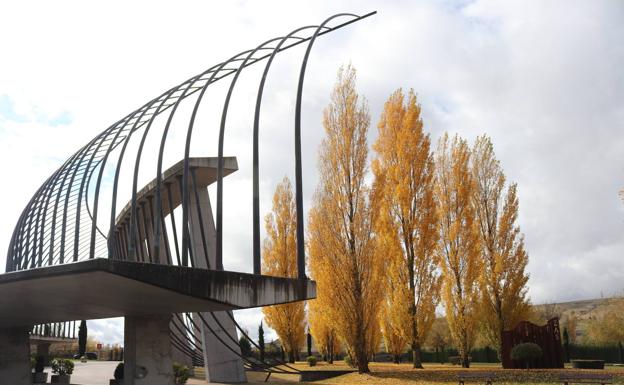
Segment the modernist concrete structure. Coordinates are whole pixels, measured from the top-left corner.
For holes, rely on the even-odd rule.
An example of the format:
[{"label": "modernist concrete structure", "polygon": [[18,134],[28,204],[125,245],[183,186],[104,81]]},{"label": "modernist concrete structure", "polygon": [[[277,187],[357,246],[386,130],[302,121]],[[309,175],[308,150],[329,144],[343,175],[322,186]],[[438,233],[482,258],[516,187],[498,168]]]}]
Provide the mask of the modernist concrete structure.
[{"label": "modernist concrete structure", "polygon": [[[330,17],[318,26],[303,27],[234,56],[168,90],[110,126],[70,157],[36,192],[19,218],[8,250],[6,273],[0,276],[0,370],[1,383],[20,385],[30,384],[29,335],[52,323],[57,338],[71,337],[72,321],[125,316],[125,384],[173,385],[172,362],[177,361],[193,366],[204,365],[208,382],[246,382],[245,370],[294,372],[287,364],[278,367],[242,356],[237,336],[244,333],[233,316],[232,310],[300,301],[315,298],[315,283],[306,278],[301,161],[301,111],[304,74],[312,46],[317,37],[374,14],[363,15],[341,14]],[[298,82],[294,129],[297,219],[297,272],[289,279],[261,275],[258,145],[262,97],[270,66],[277,53],[301,44],[307,44]],[[240,73],[249,65],[265,62],[257,93],[251,134],[253,151],[253,179],[250,200],[253,216],[253,239],[252,274],[223,270],[223,179],[238,169],[237,159],[223,154],[227,116],[230,99]],[[214,142],[218,146],[217,157],[191,157],[193,133],[207,128],[205,124],[195,127],[210,85],[225,78],[230,80]],[[216,184],[216,206],[213,213],[208,186]],[[177,133],[183,139],[181,147],[175,148],[170,138]],[[194,143],[194,151],[203,154],[212,146]]]}]

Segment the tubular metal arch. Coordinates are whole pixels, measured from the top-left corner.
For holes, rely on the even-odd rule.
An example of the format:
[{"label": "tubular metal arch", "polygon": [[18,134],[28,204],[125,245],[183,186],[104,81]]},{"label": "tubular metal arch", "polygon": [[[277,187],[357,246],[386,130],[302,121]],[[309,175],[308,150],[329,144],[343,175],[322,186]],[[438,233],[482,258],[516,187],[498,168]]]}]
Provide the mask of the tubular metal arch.
[{"label": "tubular metal arch", "polygon": [[[374,14],[373,12],[361,16],[345,13],[332,16],[320,24],[298,28],[285,35],[270,39],[252,49],[241,52],[174,86],[136,109],[95,136],[64,162],[36,191],[20,214],[7,251],[6,272],[12,272],[99,258],[106,258],[194,267],[203,257],[209,269],[223,270],[223,179],[226,174],[226,159],[223,154],[230,103],[240,75],[251,65],[266,60],[256,95],[253,128],[253,273],[261,274],[259,187],[259,137],[262,100],[269,69],[278,53],[308,42],[300,69],[295,116],[295,137],[298,269],[298,276],[305,279],[302,190],[301,149],[301,117],[303,82],[307,61],[316,38]],[[230,81],[224,99],[218,128],[216,178],[217,185],[215,263],[211,266],[205,228],[208,220],[199,207],[192,207],[192,201],[200,202],[199,190],[207,187],[200,170],[191,164],[190,148],[198,114],[206,93],[213,83],[228,77]],[[206,327],[217,339],[231,350],[230,343],[239,341],[237,336],[226,331],[225,339],[217,335],[203,315],[199,313],[200,325],[188,314],[175,316],[179,323],[170,325],[172,345],[195,360],[202,360],[198,331]],[[184,154],[181,170],[172,177],[164,175],[164,152],[176,127],[184,133]],[[75,321],[35,325],[32,334],[75,337]],[[140,190],[139,181],[147,154],[157,155],[156,174],[153,182]],[[124,169],[124,160],[132,165],[129,202],[124,208],[117,204],[122,197],[120,174]],[[259,363],[242,357],[248,368],[269,372],[293,373],[297,370],[288,366],[278,368],[263,362]],[[172,122],[179,116],[184,100],[192,113],[184,118],[187,127],[177,127]],[[198,218],[200,239],[194,239],[192,248],[189,221],[193,214]],[[166,119],[159,138],[155,128],[159,115]],[[129,150],[132,137],[139,138],[136,152]],[[147,146],[148,138],[156,137],[155,153]],[[332,21],[340,17],[349,18],[344,23],[333,25]],[[224,329],[217,317],[211,313],[212,321]],[[181,220],[174,215],[174,210],[181,215]],[[230,314],[237,328],[242,330]]]}]

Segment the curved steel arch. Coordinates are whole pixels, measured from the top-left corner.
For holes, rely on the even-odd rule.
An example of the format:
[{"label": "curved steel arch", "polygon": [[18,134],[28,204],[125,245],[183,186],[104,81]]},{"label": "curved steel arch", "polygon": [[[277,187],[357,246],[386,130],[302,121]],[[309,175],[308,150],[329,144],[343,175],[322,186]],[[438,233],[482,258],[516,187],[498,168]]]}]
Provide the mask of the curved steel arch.
[{"label": "curved steel arch", "polygon": [[[167,197],[177,265],[189,266],[199,255],[188,257],[192,251],[189,245],[190,182],[197,195],[195,171],[189,164],[190,145],[197,115],[204,96],[210,85],[231,75],[231,79],[223,104],[218,132],[216,233],[216,266],[210,266],[204,238],[204,255],[208,268],[222,270],[224,144],[230,101],[239,77],[245,68],[267,59],[259,82],[255,105],[253,131],[253,192],[253,273],[261,274],[259,191],[259,121],[264,88],[270,67],[278,53],[308,42],[302,62],[298,81],[294,132],[295,144],[296,202],[297,212],[298,276],[305,279],[305,268],[301,156],[301,110],[304,76],[308,60],[315,38],[375,14],[372,12],[361,16],[345,13],[334,15],[320,24],[298,28],[283,36],[267,40],[253,49],[247,50],[219,63],[171,88],[144,104],[101,132],[77,151],[42,184],[31,198],[19,217],[8,248],[6,267],[7,272],[61,264],[102,257],[174,264],[163,211],[163,197]],[[178,183],[180,189],[182,220],[179,229],[173,216],[172,187],[163,180],[163,159],[173,120],[184,100],[191,100],[192,95],[196,97],[188,122],[184,144],[183,170]],[[146,141],[157,117],[168,113],[160,138],[157,155],[155,193],[147,202],[138,200],[138,178]],[[129,145],[136,133],[140,137],[133,164],[129,218],[116,218],[122,166]],[[98,224],[103,202],[110,203],[109,232],[102,231]],[[178,337],[172,339],[179,348],[196,359],[197,352]],[[47,327],[72,336],[76,332],[61,324]],[[197,348],[192,330],[187,330],[186,340]],[[165,244],[166,263],[161,257],[161,239]],[[331,26],[331,22],[338,18],[348,18],[345,22]],[[147,236],[148,230],[153,230],[152,246]],[[117,220],[129,222],[119,228]],[[200,315],[202,323],[210,329],[204,317]],[[106,175],[106,169],[114,170],[113,175]],[[46,328],[35,326],[33,333]],[[177,244],[180,231],[182,244]],[[109,192],[106,188],[107,183],[112,184]],[[228,335],[229,340],[236,340],[235,336]],[[264,365],[262,370],[268,370],[269,365]],[[200,225],[204,224],[200,214]]]}]

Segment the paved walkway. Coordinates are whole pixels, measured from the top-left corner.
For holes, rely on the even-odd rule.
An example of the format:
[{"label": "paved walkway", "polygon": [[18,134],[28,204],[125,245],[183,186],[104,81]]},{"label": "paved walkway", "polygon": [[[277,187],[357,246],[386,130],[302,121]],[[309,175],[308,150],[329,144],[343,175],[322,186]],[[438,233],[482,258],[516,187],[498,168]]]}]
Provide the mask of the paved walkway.
[{"label": "paved walkway", "polygon": [[119,362],[114,361],[88,361],[87,363],[75,362],[75,367],[71,379],[72,384],[87,385],[109,385],[109,380],[113,378],[114,371]]},{"label": "paved walkway", "polygon": [[[71,379],[72,384],[79,385],[109,385],[109,380],[113,378],[113,374],[118,362],[100,361],[88,361],[87,363],[75,362],[75,367]],[[187,384],[192,385],[206,384],[205,381],[194,379],[190,379]],[[48,371],[51,375],[51,368],[46,368],[47,373]]]}]

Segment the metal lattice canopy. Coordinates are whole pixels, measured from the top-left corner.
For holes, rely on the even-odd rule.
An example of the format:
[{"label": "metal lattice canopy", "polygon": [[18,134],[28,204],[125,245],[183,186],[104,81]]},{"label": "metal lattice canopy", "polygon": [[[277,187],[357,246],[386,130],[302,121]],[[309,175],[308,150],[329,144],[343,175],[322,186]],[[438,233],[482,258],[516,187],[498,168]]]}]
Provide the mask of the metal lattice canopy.
[{"label": "metal lattice canopy", "polygon": [[[175,258],[166,251],[168,263],[189,267],[189,202],[194,175],[189,154],[193,131],[202,100],[208,88],[217,81],[229,79],[230,83],[223,104],[218,134],[216,221],[216,265],[212,269],[222,269],[223,205],[223,177],[226,170],[223,151],[229,103],[239,76],[244,69],[254,64],[264,62],[264,69],[258,83],[253,130],[253,272],[260,275],[260,251],[258,147],[259,123],[264,88],[272,62],[278,53],[301,44],[307,44],[298,79],[295,115],[295,149],[298,263],[299,278],[305,277],[301,152],[301,108],[304,77],[308,58],[315,39],[320,36],[376,13],[372,12],[361,16],[345,13],[334,15],[320,24],[301,27],[283,36],[268,40],[254,48],[240,53],[173,87],[111,125],[82,147],[42,184],[24,209],[14,230],[8,250],[6,268],[8,272],[62,264],[96,258],[108,258],[150,262],[158,259],[163,252],[160,245],[165,231],[163,204],[172,193],[163,179],[163,153],[168,142],[173,120],[186,122],[184,156],[181,166],[181,201],[182,221],[180,225],[182,244],[175,247]],[[153,137],[160,134],[154,185],[151,192],[153,207],[148,207],[136,198],[139,194],[138,175],[145,143],[151,132]],[[120,233],[116,219],[117,210],[126,203],[117,200],[122,165],[132,164],[132,197],[124,212],[124,220],[129,221],[127,234]],[[139,240],[145,229],[144,219],[148,211],[151,216],[154,236],[153,245],[147,250]],[[129,142],[134,136],[139,143],[136,153],[127,152]],[[104,229],[98,226],[98,218],[110,218],[109,227]],[[157,116],[163,116],[164,128],[154,129]],[[105,169],[115,169],[113,176],[105,176]],[[106,181],[112,181],[112,186],[104,186]],[[111,209],[103,210],[104,205]]]},{"label": "metal lattice canopy", "polygon": [[[280,368],[241,356],[235,329],[222,336],[214,333],[214,327],[225,330],[221,322],[231,322],[246,336],[230,312],[223,312],[225,318],[218,318],[208,307],[218,310],[266,305],[315,298],[315,285],[305,277],[301,147],[301,107],[306,66],[315,38],[375,14],[371,12],[362,16],[346,13],[337,14],[316,25],[305,26],[240,53],[171,88],[113,124],[81,148],[42,184],[24,209],[13,232],[7,255],[6,274],[0,277],[0,285],[9,295],[0,301],[0,325],[9,325],[51,322],[34,325],[31,335],[59,338],[76,337],[76,319],[111,317],[143,311],[173,313],[171,327],[171,345],[200,365],[204,357],[200,329],[204,328],[229,350],[244,360],[247,369],[291,373],[298,371],[286,365]],[[278,53],[299,45],[306,47],[298,77],[294,122],[295,181],[297,220],[297,279],[261,276],[258,145],[263,92],[272,62]],[[243,70],[256,63],[264,63],[255,98],[252,142],[253,181],[253,274],[223,271],[222,245],[223,233],[223,177],[238,169],[237,159],[223,155],[229,105],[233,91]],[[203,130],[205,126],[196,122],[209,86],[221,80],[229,81],[218,128],[218,155],[213,158],[190,158],[192,135]],[[174,146],[173,135],[183,136],[183,159],[164,170],[164,148]],[[139,185],[139,167],[155,158],[155,174],[149,176],[147,185]],[[216,220],[214,224],[206,187],[216,182]],[[127,181],[129,174],[131,181],[131,199],[127,203],[120,200],[120,185]],[[100,292],[89,289],[84,281],[112,289]],[[226,286],[232,288],[234,296],[226,296],[221,290]],[[25,305],[38,311],[20,312]],[[81,281],[73,279],[79,274],[86,278]],[[262,303],[262,293],[270,296]],[[154,150],[145,143],[156,143]],[[50,290],[57,294],[48,299]]]}]

